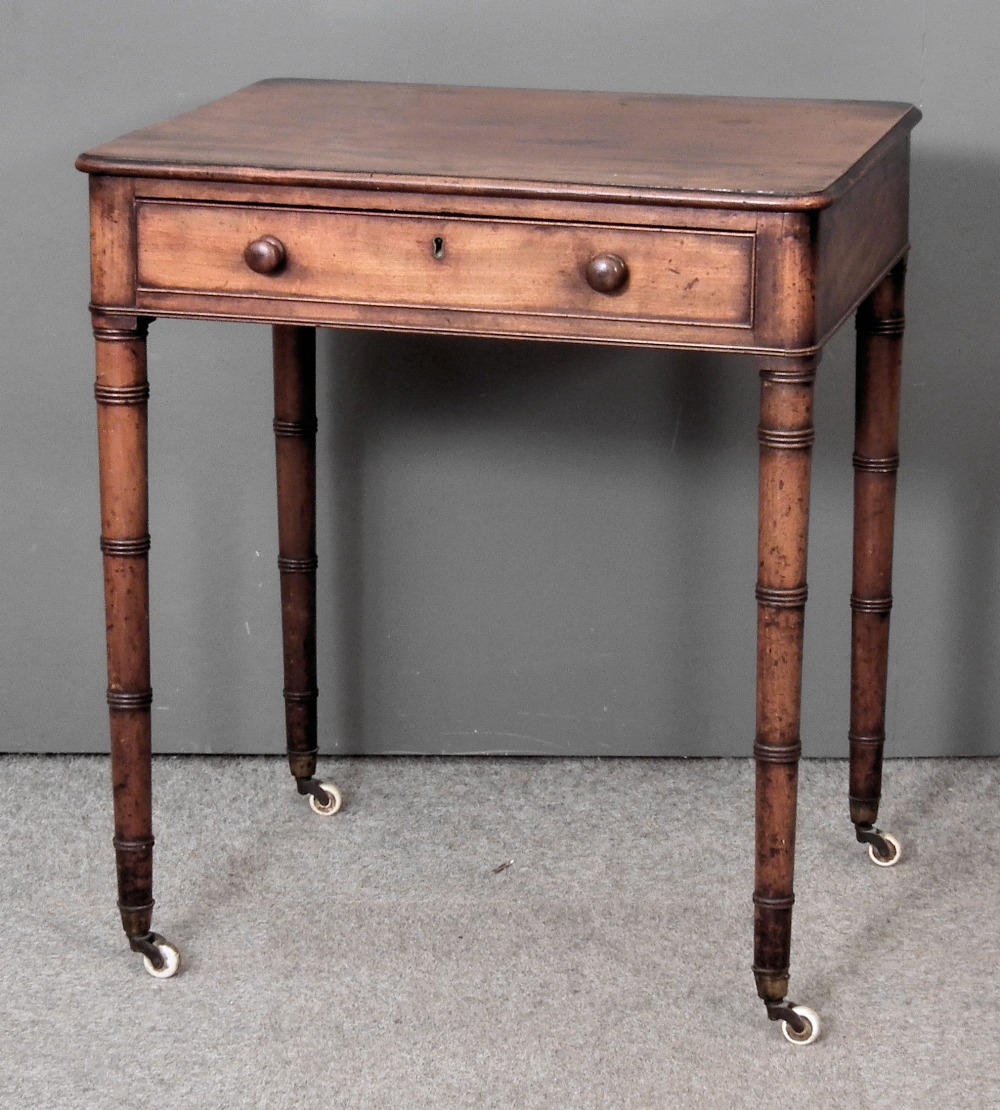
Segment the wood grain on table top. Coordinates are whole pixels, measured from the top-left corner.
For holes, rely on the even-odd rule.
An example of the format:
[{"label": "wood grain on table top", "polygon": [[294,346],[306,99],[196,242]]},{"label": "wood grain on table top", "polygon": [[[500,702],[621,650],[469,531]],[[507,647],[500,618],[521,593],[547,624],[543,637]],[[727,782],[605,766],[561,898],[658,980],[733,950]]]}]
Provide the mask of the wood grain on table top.
[{"label": "wood grain on table top", "polygon": [[621,94],[277,79],[264,81],[174,119],[132,133],[80,156],[77,167],[87,172],[190,179],[414,190],[444,193],[537,195],[661,201],[729,207],[816,208],[827,205],[884,149],[904,139],[921,115],[908,104],[854,101],[784,100]]}]

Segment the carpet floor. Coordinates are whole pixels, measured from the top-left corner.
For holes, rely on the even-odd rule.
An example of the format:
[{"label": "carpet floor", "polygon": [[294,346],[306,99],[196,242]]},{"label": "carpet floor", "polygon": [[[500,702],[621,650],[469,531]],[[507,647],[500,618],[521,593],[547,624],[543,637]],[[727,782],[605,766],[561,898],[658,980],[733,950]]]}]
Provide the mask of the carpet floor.
[{"label": "carpet floor", "polygon": [[1000,760],[896,761],[887,764],[882,824],[903,842],[905,857],[895,869],[872,867],[846,818],[846,764],[808,761],[802,767],[791,997],[821,1013],[823,1036],[806,1049],[787,1044],[756,998],[750,971],[753,775],[750,761],[361,758],[320,763],[346,794],[344,811],[331,819],[312,815],[278,758],[160,757],[155,762],[157,929],[182,950],[182,972],[172,980],[153,980],[126,946],[115,908],[108,766],[106,758],[4,756],[0,758],[0,1106],[14,1110],[333,1107],[358,1110],[804,1107],[903,1110],[1000,1107]]}]

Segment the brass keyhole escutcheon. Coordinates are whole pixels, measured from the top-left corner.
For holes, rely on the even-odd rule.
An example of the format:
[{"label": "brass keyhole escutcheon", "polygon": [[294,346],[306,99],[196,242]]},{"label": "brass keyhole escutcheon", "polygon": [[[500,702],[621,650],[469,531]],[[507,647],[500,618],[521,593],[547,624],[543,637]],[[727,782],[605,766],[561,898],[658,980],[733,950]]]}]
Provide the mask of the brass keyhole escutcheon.
[{"label": "brass keyhole escutcheon", "polygon": [[445,243],[443,237],[437,236],[432,239],[432,257],[438,260],[443,259],[445,252]]}]

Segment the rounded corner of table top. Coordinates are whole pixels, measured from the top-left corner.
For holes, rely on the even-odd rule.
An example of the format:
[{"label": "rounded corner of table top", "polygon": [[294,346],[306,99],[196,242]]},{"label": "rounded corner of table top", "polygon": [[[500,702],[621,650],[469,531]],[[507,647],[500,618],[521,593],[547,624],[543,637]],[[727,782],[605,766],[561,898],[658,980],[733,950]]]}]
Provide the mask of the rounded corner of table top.
[{"label": "rounded corner of table top", "polygon": [[90,175],[101,171],[98,169],[99,161],[91,152],[87,151],[77,156],[74,163],[74,168],[78,171]]}]

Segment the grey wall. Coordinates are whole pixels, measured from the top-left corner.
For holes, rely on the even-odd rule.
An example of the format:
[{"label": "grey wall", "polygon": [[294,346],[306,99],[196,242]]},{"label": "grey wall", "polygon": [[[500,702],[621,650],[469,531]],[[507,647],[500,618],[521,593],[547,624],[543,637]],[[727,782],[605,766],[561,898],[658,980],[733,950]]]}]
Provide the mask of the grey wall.
[{"label": "grey wall", "polygon": [[[79,150],[272,75],[731,94],[914,100],[926,114],[916,133],[908,342],[889,729],[894,754],[1000,753],[1000,538],[996,505],[1000,260],[999,6],[980,0],[849,0],[836,4],[715,0],[386,0],[369,4],[259,0],[1,0],[0,10],[0,190],[3,200],[0,546],[2,593],[0,749],[30,751],[104,751],[106,740],[92,361],[87,306],[86,181],[71,168]],[[320,342],[321,741],[329,751],[747,754],[753,738],[756,374],[746,361],[545,345],[326,333]],[[158,321],[150,332],[154,733],[159,751],[280,751],[283,746],[267,330]],[[847,721],[853,337],[846,332],[828,347],[819,382],[804,713],[807,754],[842,754]]]}]

